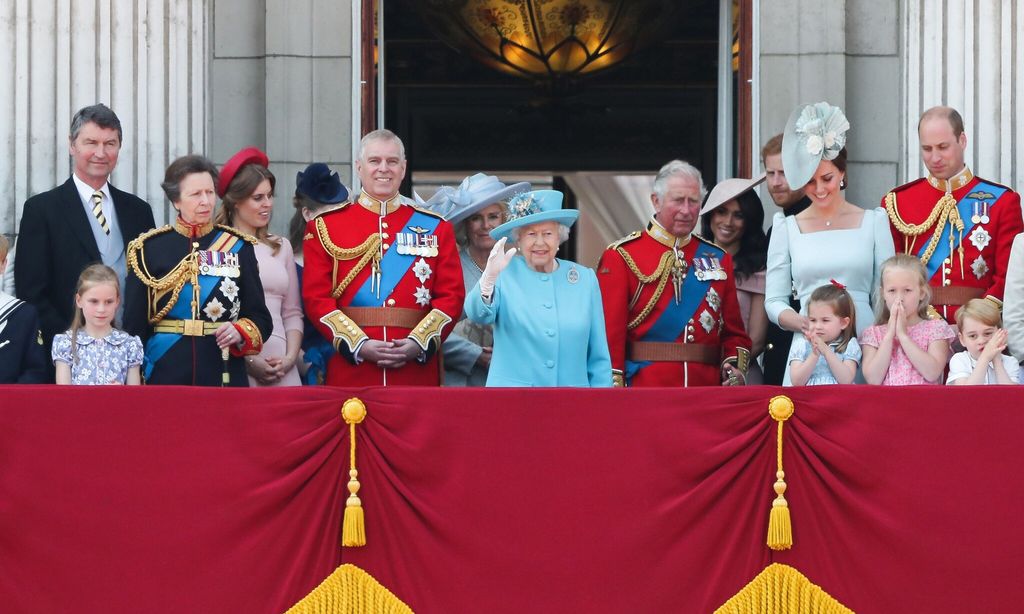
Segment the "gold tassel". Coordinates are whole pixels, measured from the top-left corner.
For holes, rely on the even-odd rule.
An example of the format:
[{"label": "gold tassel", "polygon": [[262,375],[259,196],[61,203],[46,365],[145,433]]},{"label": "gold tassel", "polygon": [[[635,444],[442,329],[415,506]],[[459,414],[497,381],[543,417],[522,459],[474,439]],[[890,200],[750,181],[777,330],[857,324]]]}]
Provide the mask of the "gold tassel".
[{"label": "gold tassel", "polygon": [[777,421],[777,464],[776,481],[773,486],[777,496],[772,505],[770,513],[767,540],[768,547],[774,550],[783,550],[790,549],[793,543],[791,517],[788,503],[784,496],[787,487],[783,465],[783,424],[794,414],[794,406],[792,400],[786,396],[780,395],[771,399],[769,403],[769,413],[772,418]]},{"label": "gold tassel", "polygon": [[350,430],[350,479],[347,486],[349,494],[343,516],[342,547],[360,547],[366,544],[364,511],[357,493],[360,488],[356,466],[356,425],[364,420],[367,412],[364,403],[357,398],[351,398],[343,404],[342,415]]}]

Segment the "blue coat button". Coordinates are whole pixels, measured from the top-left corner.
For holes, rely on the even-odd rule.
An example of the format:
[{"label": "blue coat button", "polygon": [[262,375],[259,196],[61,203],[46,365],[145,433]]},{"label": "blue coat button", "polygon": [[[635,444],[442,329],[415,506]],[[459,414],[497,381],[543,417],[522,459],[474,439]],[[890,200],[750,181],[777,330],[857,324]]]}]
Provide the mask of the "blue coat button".
[{"label": "blue coat button", "polygon": [[547,275],[542,275],[540,278],[541,281],[545,281],[545,282],[549,280],[549,276]]},{"label": "blue coat button", "polygon": [[555,331],[552,329],[546,329],[545,332],[547,336],[551,337],[555,336]]},{"label": "blue coat button", "polygon": [[545,364],[547,368],[554,368],[555,364],[555,361],[548,359]]}]

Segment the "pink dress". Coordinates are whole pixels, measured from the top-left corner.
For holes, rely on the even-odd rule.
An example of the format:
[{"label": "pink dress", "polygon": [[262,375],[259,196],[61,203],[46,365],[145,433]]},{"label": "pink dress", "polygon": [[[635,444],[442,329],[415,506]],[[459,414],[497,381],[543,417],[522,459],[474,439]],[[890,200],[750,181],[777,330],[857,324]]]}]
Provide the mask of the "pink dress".
[{"label": "pink dress", "polygon": [[[743,277],[741,282],[739,275],[736,277],[737,281],[736,286],[738,304],[745,329],[749,335],[750,329],[749,324],[752,300],[755,295],[765,296],[766,270],[761,270],[749,276]],[[763,375],[760,367],[757,362],[752,360],[749,366],[746,382],[749,385],[758,385],[763,383]]]},{"label": "pink dress", "polygon": [[[885,377],[880,385],[912,385],[935,384],[939,381],[927,381],[915,368],[900,345],[898,339],[894,339],[891,361]],[[941,340],[951,341],[955,336],[950,326],[943,320],[923,320],[909,327],[908,332],[911,339],[923,350],[927,350],[932,341]],[[887,331],[888,324],[870,326],[863,331],[859,338],[860,345],[878,348]]]},{"label": "pink dress", "polygon": [[[286,332],[294,330],[301,334],[303,330],[303,313],[296,269],[291,245],[287,239],[280,237],[281,245],[275,257],[271,247],[261,242],[256,245],[255,251],[260,271],[260,277],[264,291],[266,305],[273,319],[273,329],[270,338],[264,340],[264,345],[259,356],[263,358],[285,356],[287,349],[287,341]],[[270,386],[301,386],[301,380],[297,367],[293,367],[283,378]],[[250,376],[249,381],[251,387],[265,386]]]}]

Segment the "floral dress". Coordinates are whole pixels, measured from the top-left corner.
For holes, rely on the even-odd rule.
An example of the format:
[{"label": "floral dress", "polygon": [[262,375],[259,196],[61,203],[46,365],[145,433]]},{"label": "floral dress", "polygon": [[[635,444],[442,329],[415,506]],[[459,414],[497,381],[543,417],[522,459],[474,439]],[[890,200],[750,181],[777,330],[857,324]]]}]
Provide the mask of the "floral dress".
[{"label": "floral dress", "polygon": [[[917,371],[902,348],[897,337],[893,342],[892,356],[888,370],[881,385],[911,385],[934,384],[939,382],[925,380],[921,373]],[[909,338],[922,349],[927,351],[931,341],[942,340],[951,341],[955,336],[949,324],[942,320],[923,320],[907,328]],[[860,342],[862,346],[868,346],[878,348],[887,331],[888,324],[868,326],[860,336]]]},{"label": "floral dress", "polygon": [[82,385],[125,384],[128,370],[133,367],[139,367],[143,360],[143,348],[140,338],[114,328],[108,336],[96,340],[80,328],[77,332],[75,356],[72,352],[70,331],[55,335],[52,348],[52,357],[54,362],[62,362],[71,366],[71,384]]}]

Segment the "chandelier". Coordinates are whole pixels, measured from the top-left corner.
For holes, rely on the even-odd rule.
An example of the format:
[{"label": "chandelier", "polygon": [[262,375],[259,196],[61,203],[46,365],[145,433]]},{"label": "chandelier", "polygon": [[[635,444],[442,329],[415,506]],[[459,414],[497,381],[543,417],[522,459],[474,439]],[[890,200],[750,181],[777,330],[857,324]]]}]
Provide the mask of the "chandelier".
[{"label": "chandelier", "polygon": [[523,78],[557,80],[590,74],[616,64],[638,49],[657,41],[669,24],[678,2],[673,0],[413,0],[414,4],[440,39],[453,47],[466,51],[480,61],[503,72]]}]

